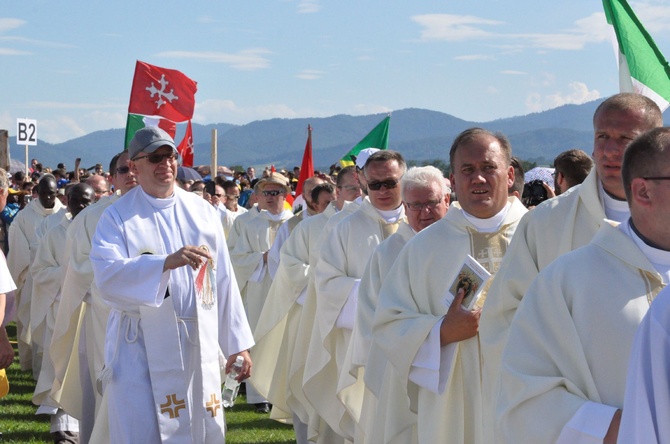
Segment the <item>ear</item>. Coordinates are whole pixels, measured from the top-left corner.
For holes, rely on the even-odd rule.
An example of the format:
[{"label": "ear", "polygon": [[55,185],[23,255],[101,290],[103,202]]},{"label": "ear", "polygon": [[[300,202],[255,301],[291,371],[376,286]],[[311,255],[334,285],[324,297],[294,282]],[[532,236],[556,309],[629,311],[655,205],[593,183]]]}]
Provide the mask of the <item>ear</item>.
[{"label": "ear", "polygon": [[451,181],[451,185],[452,193],[454,189],[456,184],[456,181],[453,173],[450,173],[449,177],[450,183]]},{"label": "ear", "polygon": [[631,183],[631,197],[632,201],[639,205],[643,207],[647,207],[651,205],[652,201],[652,190],[649,186],[650,181],[645,180],[641,178],[634,178]]},{"label": "ear", "polygon": [[515,174],[514,167],[510,165],[508,168],[508,178],[507,189],[511,189],[514,184],[515,178]]}]

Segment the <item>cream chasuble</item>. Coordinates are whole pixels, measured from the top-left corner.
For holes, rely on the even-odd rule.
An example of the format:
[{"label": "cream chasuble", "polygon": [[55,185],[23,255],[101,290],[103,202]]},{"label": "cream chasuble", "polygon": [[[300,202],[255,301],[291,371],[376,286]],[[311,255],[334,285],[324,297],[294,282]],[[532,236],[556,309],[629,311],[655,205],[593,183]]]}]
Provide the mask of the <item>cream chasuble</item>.
[{"label": "cream chasuble", "polygon": [[[377,346],[371,353],[372,337],[372,325],[379,298],[379,289],[403,247],[416,233],[404,220],[395,234],[384,241],[376,248],[372,255],[361,280],[356,317],[351,339],[338,385],[338,398],[342,401],[353,418],[360,417],[355,443],[382,443],[394,439],[403,443],[410,443],[416,416],[409,408],[409,402],[403,382],[398,379],[391,366],[386,367],[388,362]],[[381,404],[377,403],[381,397],[385,402]]]},{"label": "cream chasuble", "polygon": [[[65,269],[62,287],[62,293],[50,348],[50,354],[55,372],[54,382],[51,391],[51,396],[69,414],[80,420],[80,438],[84,441],[89,440],[94,421],[108,423],[107,415],[96,415],[101,407],[102,395],[97,389],[97,376],[104,366],[104,349],[106,328],[110,310],[109,306],[103,301],[93,279],[93,269],[90,259],[91,241],[103,212],[120,197],[117,193],[86,208],[72,221],[66,233],[66,250],[70,253]],[[80,364],[89,369],[80,374]]]},{"label": "cream chasuble", "polygon": [[66,243],[66,231],[72,220],[70,213],[64,213],[60,223],[45,233],[40,242],[35,259],[30,267],[33,278],[33,284],[31,310],[31,323],[33,344],[38,344],[43,349],[42,364],[32,402],[37,405],[57,406],[56,402],[49,397],[54,378],[54,368],[50,360],[49,347],[53,333],[61,294],[61,286],[64,270],[64,263],[67,256]]},{"label": "cream chasuble", "polygon": [[[38,243],[37,231],[45,217],[60,212],[66,212],[65,207],[56,199],[53,209],[45,209],[40,203],[36,198],[17,214],[8,231],[8,241],[11,246],[7,258],[8,268],[17,287],[15,294],[15,305],[18,309],[16,314],[20,368],[25,371],[33,367],[32,357],[30,319],[30,304],[32,289],[32,278],[29,268],[36,254]],[[40,363],[36,361],[37,371],[33,374],[36,380]]]},{"label": "cream chasuble", "polygon": [[[317,411],[336,433],[352,441],[354,435],[354,424],[358,419],[350,416],[343,405],[336,397],[338,376],[343,366],[353,327],[337,326],[347,305],[353,302],[354,312],[359,283],[372,252],[384,239],[396,231],[399,223],[388,224],[366,197],[357,211],[342,220],[325,236],[315,271],[315,281],[317,296],[316,316],[308,353],[309,366],[305,368],[304,381],[304,390],[308,400],[312,403]],[[398,217],[400,221],[404,215],[402,207]]]},{"label": "cream chasuble", "polygon": [[[223,441],[224,429],[223,408],[221,404],[221,380],[220,351],[227,356],[250,348],[253,343],[228,258],[223,232],[213,207],[197,196],[175,187],[173,198],[155,199],[136,186],[104,212],[94,236],[91,254],[96,283],[103,297],[112,308],[108,324],[104,369],[101,376],[106,383],[112,442],[196,442],[219,443]],[[185,245],[197,245],[208,249],[214,259],[195,270],[185,266],[163,272],[166,253],[175,251]]]},{"label": "cream chasuble", "polygon": [[[510,205],[498,230],[490,233],[480,232],[467,220],[457,202],[453,204],[445,217],[419,233],[409,241],[397,259],[381,287],[378,306],[373,324],[373,341],[383,352],[393,366],[399,377],[407,385],[411,408],[418,414],[417,425],[419,443],[447,442],[475,444],[484,443],[482,425],[481,362],[478,336],[431,351],[439,356],[432,355],[423,360],[430,367],[418,368],[417,354],[429,337],[434,328],[438,328],[453,299],[447,290],[460,270],[467,254],[471,255],[493,275],[497,271],[516,227],[526,210],[516,198],[509,198]],[[410,372],[415,368],[422,371],[424,384],[430,387],[420,386],[410,380]]]},{"label": "cream chasuble", "polygon": [[[306,293],[310,269],[310,253],[329,217],[335,214],[335,206],[329,205],[324,212],[324,217],[311,217],[298,224],[292,231],[281,249],[279,265],[255,331],[254,362],[254,374],[251,381],[258,390],[273,406],[270,418],[285,422],[290,422],[294,411],[304,423],[308,423],[308,408],[303,405],[302,401],[295,398],[289,390],[289,372],[296,344],[298,327],[303,309],[303,302],[298,298]],[[284,226],[296,218],[292,217]]]},{"label": "cream chasuble", "polygon": [[[507,337],[509,327],[520,301],[533,280],[540,271],[559,256],[587,244],[593,237],[605,218],[605,213],[599,192],[599,181],[594,168],[581,185],[574,187],[562,194],[543,203],[528,213],[522,220],[510,245],[508,254],[490,287],[486,304],[480,319],[480,342],[483,354],[486,358],[483,363],[485,408],[490,411],[486,415],[492,417],[500,370],[500,361]],[[491,434],[493,430],[487,428],[486,433]]]},{"label": "cream chasuble", "polygon": [[250,210],[245,213],[241,214],[234,219],[232,226],[230,230],[226,239],[227,244],[229,252],[233,251],[235,244],[241,233],[243,228],[248,222],[250,220],[256,217],[260,214],[260,210],[256,203]]},{"label": "cream chasuble", "polygon": [[652,300],[663,286],[661,276],[630,237],[606,222],[587,246],[562,256],[540,272],[526,293],[509,331],[509,340],[503,353],[500,389],[496,410],[497,439],[501,442],[558,442],[567,443],[594,442],[605,435],[615,410],[623,406],[627,366],[634,335]]}]

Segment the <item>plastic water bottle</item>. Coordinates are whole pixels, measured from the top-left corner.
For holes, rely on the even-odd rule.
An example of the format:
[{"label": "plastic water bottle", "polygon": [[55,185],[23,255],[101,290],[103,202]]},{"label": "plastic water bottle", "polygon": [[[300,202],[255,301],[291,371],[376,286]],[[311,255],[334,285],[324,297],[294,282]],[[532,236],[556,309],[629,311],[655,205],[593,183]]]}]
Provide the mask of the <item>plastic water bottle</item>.
[{"label": "plastic water bottle", "polygon": [[242,371],[244,360],[243,356],[237,356],[236,360],[226,378],[222,395],[224,407],[229,408],[233,406],[239,390],[240,382],[236,379]]}]

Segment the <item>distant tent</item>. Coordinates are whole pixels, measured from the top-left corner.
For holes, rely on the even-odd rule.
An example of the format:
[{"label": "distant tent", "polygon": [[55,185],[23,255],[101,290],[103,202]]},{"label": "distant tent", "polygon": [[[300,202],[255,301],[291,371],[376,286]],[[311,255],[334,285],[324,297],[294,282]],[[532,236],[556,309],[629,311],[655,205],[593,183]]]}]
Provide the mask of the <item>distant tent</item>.
[{"label": "distant tent", "polygon": [[10,159],[10,174],[13,174],[19,171],[21,171],[25,172],[26,168],[25,164],[15,159]]}]

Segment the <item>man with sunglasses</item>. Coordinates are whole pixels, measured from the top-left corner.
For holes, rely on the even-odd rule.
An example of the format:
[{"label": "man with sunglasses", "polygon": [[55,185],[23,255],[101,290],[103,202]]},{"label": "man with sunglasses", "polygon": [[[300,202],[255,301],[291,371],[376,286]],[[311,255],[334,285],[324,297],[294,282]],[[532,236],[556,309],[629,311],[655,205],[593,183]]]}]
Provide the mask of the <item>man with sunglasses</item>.
[{"label": "man with sunglasses", "polygon": [[355,212],[341,220],[330,232],[325,233],[315,273],[315,280],[317,299],[316,316],[308,356],[309,364],[306,368],[304,378],[304,390],[307,397],[331,428],[343,438],[353,440],[356,418],[347,411],[345,405],[336,397],[338,376],[343,367],[344,359],[352,333],[361,278],[372,252],[385,239],[395,233],[405,215],[400,192],[400,181],[406,170],[405,160],[399,152],[388,150],[378,150],[368,157],[361,172],[367,184],[368,194]]},{"label": "man with sunglasses", "polygon": [[228,373],[238,355],[245,360],[238,380],[249,378],[251,371],[251,361],[248,350],[254,343],[244,311],[216,210],[203,199],[176,186],[177,152],[173,139],[159,127],[145,127],[136,132],[128,147],[131,168],[139,184],[105,210],[97,226],[90,255],[96,284],[104,301],[111,307],[105,346],[105,368],[98,374],[108,403],[110,443],[160,442],[169,439],[178,442],[220,443],[224,441],[225,425],[221,400],[221,353],[227,358],[226,369]]},{"label": "man with sunglasses", "polygon": [[411,407],[417,414],[418,443],[446,442],[467,444],[490,443],[483,436],[483,410],[481,392],[481,363],[478,331],[481,308],[477,307],[470,311],[462,306],[463,294],[449,291],[470,255],[491,274],[495,274],[518,224],[526,209],[516,197],[508,197],[508,191],[514,181],[514,170],[511,164],[511,146],[505,137],[480,128],[471,128],[458,135],[453,143],[449,154],[452,173],[450,179],[458,199],[443,218],[414,236],[401,251],[382,284],[373,324],[373,342],[388,360],[401,381],[406,385]]},{"label": "man with sunglasses", "polygon": [[[128,152],[124,151],[115,155],[109,164],[110,180],[116,192],[86,208],[71,222],[66,234],[66,248],[69,252],[69,259],[64,268],[63,289],[50,348],[55,374],[51,396],[70,414],[80,419],[80,437],[82,442],[90,442],[96,416],[103,430],[107,428],[108,421],[106,415],[97,416],[102,400],[102,394],[96,388],[97,375],[104,365],[104,349],[106,329],[110,308],[102,299],[99,291],[93,280],[93,269],[90,261],[91,241],[95,233],[96,227],[104,211],[121,197],[137,185],[135,174],[131,171]],[[75,338],[79,338],[78,345]]]},{"label": "man with sunglasses", "polygon": [[[268,255],[281,225],[293,216],[292,212],[284,209],[285,196],[291,191],[286,177],[275,172],[260,180],[255,188],[255,192],[259,193],[259,201],[264,201],[264,208],[257,216],[247,220],[235,242],[231,255],[236,277],[241,292],[250,326],[255,330],[272,281],[272,277],[268,270],[269,264]],[[269,413],[269,405],[266,399],[259,394],[251,384],[247,384],[247,403],[255,405],[258,413]]]}]

